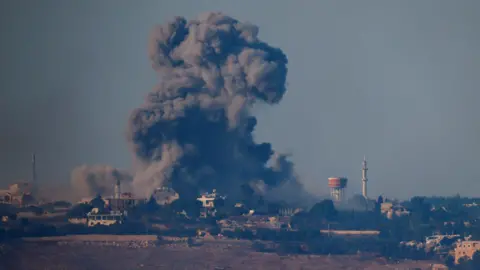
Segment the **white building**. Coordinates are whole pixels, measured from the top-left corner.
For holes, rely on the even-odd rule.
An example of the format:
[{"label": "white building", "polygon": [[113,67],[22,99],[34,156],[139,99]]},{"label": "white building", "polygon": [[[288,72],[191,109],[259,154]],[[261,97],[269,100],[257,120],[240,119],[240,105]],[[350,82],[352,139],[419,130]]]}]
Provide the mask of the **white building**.
[{"label": "white building", "polygon": [[201,195],[201,196],[196,199],[201,202],[202,202],[202,207],[207,208],[214,208],[215,206],[214,204],[215,200],[220,199],[224,199],[227,197],[225,196],[221,196],[217,194],[215,189],[214,188],[212,193],[205,193]]},{"label": "white building", "polygon": [[125,221],[126,215],[128,213],[124,212],[116,211],[112,211],[108,213],[100,213],[98,208],[93,208],[92,211],[87,214],[87,223],[89,227],[93,227],[99,225],[108,226],[116,224],[121,224]]}]

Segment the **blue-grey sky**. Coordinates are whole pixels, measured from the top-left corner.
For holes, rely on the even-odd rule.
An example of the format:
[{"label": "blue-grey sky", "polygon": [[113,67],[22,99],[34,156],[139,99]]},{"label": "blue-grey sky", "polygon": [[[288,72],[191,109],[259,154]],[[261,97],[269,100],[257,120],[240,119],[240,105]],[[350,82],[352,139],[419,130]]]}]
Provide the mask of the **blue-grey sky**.
[{"label": "blue-grey sky", "polygon": [[461,195],[477,196],[480,189],[480,120],[480,92],[480,30],[480,0],[424,0],[386,1],[378,0],[268,1],[146,0],[138,1],[116,0],[53,1],[2,0],[0,8],[0,184],[30,177],[30,151],[37,152],[39,181],[54,183],[67,183],[72,169],[77,165],[103,163],[128,169],[132,161],[125,138],[127,119],[131,110],[141,104],[144,96],[155,85],[156,77],[147,58],[148,33],[155,24],[163,23],[178,15],[193,18],[205,11],[221,11],[242,21],[249,21],[259,26],[261,39],[284,50],[289,59],[288,92],[279,106],[256,108],[259,122],[256,134],[258,141],[270,141],[277,150],[291,152],[301,181],[315,194],[326,194],[326,177],[338,175],[350,177],[349,193],[360,192],[361,162],[365,153],[369,162],[370,194],[405,198],[414,195]]}]

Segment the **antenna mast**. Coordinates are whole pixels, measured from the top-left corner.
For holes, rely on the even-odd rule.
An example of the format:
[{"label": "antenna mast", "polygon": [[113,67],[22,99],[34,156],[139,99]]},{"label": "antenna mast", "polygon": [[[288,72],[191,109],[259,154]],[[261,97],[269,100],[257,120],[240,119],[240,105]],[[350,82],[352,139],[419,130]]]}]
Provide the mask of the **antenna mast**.
[{"label": "antenna mast", "polygon": [[368,171],[366,158],[364,155],[364,159],[362,165],[362,194],[364,198],[368,198],[367,193],[367,180],[368,182],[367,175],[367,169]]}]

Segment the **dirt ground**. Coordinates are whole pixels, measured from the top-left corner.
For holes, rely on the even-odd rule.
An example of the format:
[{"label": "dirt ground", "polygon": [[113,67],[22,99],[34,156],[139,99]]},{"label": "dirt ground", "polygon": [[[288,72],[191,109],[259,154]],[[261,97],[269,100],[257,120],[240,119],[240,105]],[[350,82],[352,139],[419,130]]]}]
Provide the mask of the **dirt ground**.
[{"label": "dirt ground", "polygon": [[131,249],[123,247],[88,246],[81,245],[69,246],[59,246],[53,243],[48,244],[22,243],[4,248],[0,255],[0,270],[101,270],[105,269],[127,270],[140,269],[151,270],[155,269],[182,270],[190,269],[195,270],[207,269],[218,270],[224,269],[235,270],[258,269],[267,270],[326,269],[430,269],[431,262],[422,262],[404,261],[397,263],[388,263],[384,258],[368,257],[358,255],[352,256],[324,256],[302,255],[281,256],[276,254],[255,252],[242,247],[211,245],[206,245],[198,247],[189,247],[181,245],[173,245],[139,249]]}]

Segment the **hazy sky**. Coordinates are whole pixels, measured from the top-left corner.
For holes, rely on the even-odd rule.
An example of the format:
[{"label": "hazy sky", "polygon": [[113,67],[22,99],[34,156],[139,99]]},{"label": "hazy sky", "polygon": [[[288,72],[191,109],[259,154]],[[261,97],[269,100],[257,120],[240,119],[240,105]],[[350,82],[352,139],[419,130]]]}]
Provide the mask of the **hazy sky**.
[{"label": "hazy sky", "polygon": [[163,23],[178,15],[193,18],[204,11],[221,11],[238,19],[249,21],[259,26],[261,39],[284,50],[289,59],[288,92],[280,106],[257,108],[259,119],[257,134],[258,141],[271,141],[276,149],[292,153],[302,182],[315,194],[326,194],[326,177],[339,175],[349,177],[349,193],[360,192],[361,162],[365,153],[369,162],[370,194],[404,197],[415,195],[480,195],[480,120],[480,52],[480,0],[337,1],[246,0],[242,1],[90,0],[77,1],[47,0],[38,1],[0,0],[0,184],[30,177],[30,151],[37,152],[39,181],[68,183],[71,170],[77,165],[103,163],[128,169],[132,161],[125,139],[127,119],[131,110],[141,104],[146,93],[154,87],[156,77],[147,58],[148,31],[157,23]]}]

